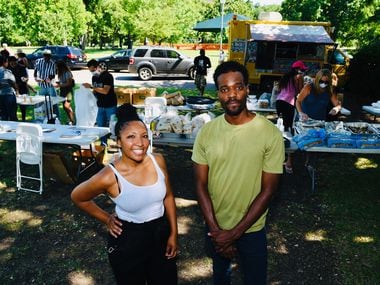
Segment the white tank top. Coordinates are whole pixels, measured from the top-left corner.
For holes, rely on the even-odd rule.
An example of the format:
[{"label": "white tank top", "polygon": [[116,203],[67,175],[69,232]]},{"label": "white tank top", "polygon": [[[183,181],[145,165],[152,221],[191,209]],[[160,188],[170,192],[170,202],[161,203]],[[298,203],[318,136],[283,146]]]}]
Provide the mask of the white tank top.
[{"label": "white tank top", "polygon": [[166,195],[166,189],[165,176],[152,154],[148,154],[152,161],[156,170],[158,179],[154,184],[146,186],[140,186],[132,184],[127,180],[116,170],[114,166],[110,164],[110,166],[118,179],[120,194],[114,198],[110,197],[112,201],[116,204],[115,211],[118,217],[122,220],[135,223],[143,223],[162,217],[164,213],[164,206],[163,201]]}]

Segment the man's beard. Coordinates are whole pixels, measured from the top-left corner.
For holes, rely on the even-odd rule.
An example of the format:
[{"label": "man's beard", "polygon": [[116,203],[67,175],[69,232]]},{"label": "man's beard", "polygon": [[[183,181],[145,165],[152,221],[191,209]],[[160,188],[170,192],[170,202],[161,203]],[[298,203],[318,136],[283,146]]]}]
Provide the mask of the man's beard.
[{"label": "man's beard", "polygon": [[[221,102],[221,104],[226,114],[230,116],[235,116],[240,114],[245,108],[246,101],[244,100],[229,100],[226,102]],[[233,108],[234,109],[230,109],[228,105],[231,102],[229,101],[234,101],[239,103],[239,105],[238,106]]]}]

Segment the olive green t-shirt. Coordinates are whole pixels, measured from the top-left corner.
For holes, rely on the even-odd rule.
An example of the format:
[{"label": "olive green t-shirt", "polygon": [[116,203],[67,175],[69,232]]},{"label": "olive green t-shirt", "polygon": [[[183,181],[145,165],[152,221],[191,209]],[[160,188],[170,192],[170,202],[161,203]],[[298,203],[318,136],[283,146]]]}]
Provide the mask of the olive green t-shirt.
[{"label": "olive green t-shirt", "polygon": [[[209,169],[208,178],[208,190],[219,226],[223,229],[230,229],[240,222],[255,198],[261,191],[261,184],[262,172],[281,174],[283,170],[284,154],[284,144],[281,132],[277,129],[275,125],[258,113],[251,121],[242,125],[230,125],[222,115],[203,126],[200,130],[196,138],[193,150],[192,159],[196,164],[208,165]],[[265,223],[266,212],[246,232],[260,231]]]}]

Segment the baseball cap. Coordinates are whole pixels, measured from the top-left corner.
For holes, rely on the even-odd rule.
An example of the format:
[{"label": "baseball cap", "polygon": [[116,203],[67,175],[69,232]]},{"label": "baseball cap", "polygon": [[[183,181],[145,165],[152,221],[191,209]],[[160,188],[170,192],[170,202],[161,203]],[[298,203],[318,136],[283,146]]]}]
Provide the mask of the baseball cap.
[{"label": "baseball cap", "polygon": [[107,64],[104,62],[100,62],[102,63],[99,63],[98,67],[103,71],[109,70],[108,69]]},{"label": "baseball cap", "polygon": [[51,50],[47,49],[46,48],[43,52],[43,55],[51,55]]},{"label": "baseball cap", "polygon": [[303,70],[307,70],[308,68],[301,60],[297,60],[299,61],[295,61],[292,65],[292,68],[297,68]]}]

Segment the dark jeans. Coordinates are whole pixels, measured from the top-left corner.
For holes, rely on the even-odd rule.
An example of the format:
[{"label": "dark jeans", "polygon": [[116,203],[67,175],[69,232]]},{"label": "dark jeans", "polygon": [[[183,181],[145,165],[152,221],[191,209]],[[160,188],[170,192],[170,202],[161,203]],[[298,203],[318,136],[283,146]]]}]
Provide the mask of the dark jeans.
[{"label": "dark jeans", "polygon": [[[117,108],[117,106],[112,106],[114,107],[106,107],[108,108],[102,107],[98,107],[98,111],[96,119],[96,123],[98,127],[109,127],[109,125],[110,119],[113,114],[116,114]],[[101,141],[103,145],[107,145],[107,141],[108,135],[101,137]]]},{"label": "dark jeans", "polygon": [[[265,229],[255,232],[247,233],[237,240],[235,244],[237,250],[244,282],[245,285],[265,285],[267,277],[267,242]],[[214,285],[227,285],[231,284],[231,259],[222,256],[216,252],[210,238],[207,235],[207,246],[213,260],[213,277]]]},{"label": "dark jeans", "polygon": [[165,216],[163,217],[146,223],[138,224],[122,221],[122,233],[117,239],[109,235],[108,240],[108,252],[109,260],[115,276],[118,285],[159,285],[163,284],[168,285],[177,285],[177,274],[176,259],[167,259],[165,255],[167,242],[170,232],[170,228]]},{"label": "dark jeans", "polygon": [[17,116],[17,104],[15,95],[11,94],[13,95],[0,95],[0,104],[1,116],[1,120],[8,121],[18,121]]}]

